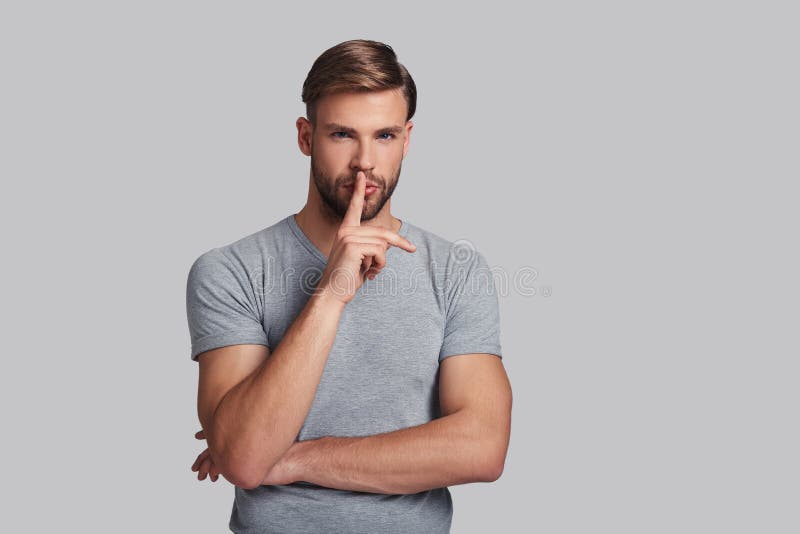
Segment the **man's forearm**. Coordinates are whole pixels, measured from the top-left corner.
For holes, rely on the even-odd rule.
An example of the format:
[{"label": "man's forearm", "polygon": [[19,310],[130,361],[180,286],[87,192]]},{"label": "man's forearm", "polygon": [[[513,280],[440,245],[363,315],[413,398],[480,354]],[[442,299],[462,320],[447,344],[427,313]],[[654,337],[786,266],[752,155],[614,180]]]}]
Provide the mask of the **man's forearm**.
[{"label": "man's forearm", "polygon": [[224,396],[213,417],[213,427],[209,440],[210,449],[216,455],[215,460],[223,464],[223,474],[237,473],[234,478],[243,486],[256,486],[293,443],[310,409],[330,351],[335,339],[344,304],[324,294],[315,292],[287,330],[281,341],[267,359],[249,376]]},{"label": "man's forearm", "polygon": [[458,484],[495,480],[493,459],[498,455],[493,453],[492,439],[469,412],[460,411],[424,424],[387,433],[361,437],[325,437],[296,443],[287,460],[291,463],[293,478],[322,486],[346,490],[393,494],[408,494]]}]

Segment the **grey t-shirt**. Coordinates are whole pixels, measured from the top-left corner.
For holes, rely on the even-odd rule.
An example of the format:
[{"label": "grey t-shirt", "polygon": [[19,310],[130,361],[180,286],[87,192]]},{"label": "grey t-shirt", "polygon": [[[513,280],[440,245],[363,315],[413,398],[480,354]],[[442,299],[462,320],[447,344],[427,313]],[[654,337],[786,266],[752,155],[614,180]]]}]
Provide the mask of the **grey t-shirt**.
[{"label": "grey t-shirt", "polygon": [[[387,250],[386,265],[374,280],[366,280],[345,308],[311,407],[297,438],[298,442],[328,436],[367,436],[419,425],[441,417],[438,394],[438,363],[452,355],[487,352],[501,357],[498,300],[491,273],[484,257],[466,239],[452,242],[403,220],[399,233],[418,246],[414,253],[392,246]],[[309,298],[325,268],[327,258],[305,235],[291,214],[272,225],[232,243],[206,251],[193,262],[188,275],[186,302],[193,361],[204,351],[233,344],[262,344],[274,349]],[[266,485],[250,490],[235,486],[235,498],[229,525],[234,533],[320,532],[449,533],[453,509],[450,491],[444,487],[412,494],[392,495],[335,489],[303,482],[284,485]]]}]

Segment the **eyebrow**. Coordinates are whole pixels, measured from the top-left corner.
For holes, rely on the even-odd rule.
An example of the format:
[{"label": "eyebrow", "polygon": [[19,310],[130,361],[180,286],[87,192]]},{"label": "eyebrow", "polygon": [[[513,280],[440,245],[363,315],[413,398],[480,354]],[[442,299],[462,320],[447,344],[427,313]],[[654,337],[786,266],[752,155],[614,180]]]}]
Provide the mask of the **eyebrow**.
[{"label": "eyebrow", "polygon": [[[341,131],[346,132],[352,134],[357,134],[356,129],[336,123],[328,123],[323,127],[328,131]],[[405,129],[401,126],[395,125],[379,129],[375,131],[376,134],[381,133],[390,133],[398,135]]]}]

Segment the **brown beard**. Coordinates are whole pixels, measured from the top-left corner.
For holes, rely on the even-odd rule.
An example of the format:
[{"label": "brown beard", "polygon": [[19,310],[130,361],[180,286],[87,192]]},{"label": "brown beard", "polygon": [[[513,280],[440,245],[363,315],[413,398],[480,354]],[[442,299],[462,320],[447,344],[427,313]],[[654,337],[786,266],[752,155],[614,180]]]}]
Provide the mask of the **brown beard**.
[{"label": "brown beard", "polygon": [[[358,170],[351,174],[340,176],[334,179],[326,175],[318,168],[312,150],[311,159],[311,169],[313,181],[322,200],[323,215],[332,221],[338,222],[342,220],[348,208],[350,200],[350,195],[343,195],[341,191],[348,191],[345,186],[355,183]],[[392,180],[387,181],[384,177],[365,172],[367,180],[378,184],[378,190],[365,198],[361,219],[363,221],[372,219],[379,213],[394,191],[399,180],[402,164],[402,159]]]}]

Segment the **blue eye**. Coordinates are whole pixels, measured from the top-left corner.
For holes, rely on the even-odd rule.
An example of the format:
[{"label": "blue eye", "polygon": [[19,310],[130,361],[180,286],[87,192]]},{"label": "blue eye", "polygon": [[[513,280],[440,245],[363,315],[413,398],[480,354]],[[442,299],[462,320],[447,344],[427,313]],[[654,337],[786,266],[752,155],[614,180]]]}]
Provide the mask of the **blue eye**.
[{"label": "blue eye", "polygon": [[[349,137],[349,133],[342,131],[337,131],[330,134],[336,139],[342,139],[346,137]],[[379,134],[379,138],[383,140],[389,140],[395,138],[395,134],[390,133],[386,131],[385,133]],[[340,134],[344,137],[340,137],[339,134]],[[383,136],[389,136],[387,137],[381,137]]]}]

